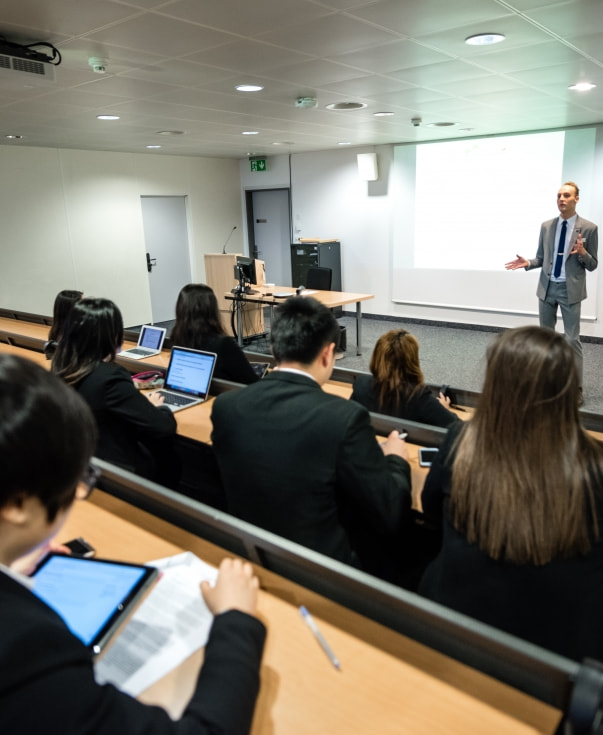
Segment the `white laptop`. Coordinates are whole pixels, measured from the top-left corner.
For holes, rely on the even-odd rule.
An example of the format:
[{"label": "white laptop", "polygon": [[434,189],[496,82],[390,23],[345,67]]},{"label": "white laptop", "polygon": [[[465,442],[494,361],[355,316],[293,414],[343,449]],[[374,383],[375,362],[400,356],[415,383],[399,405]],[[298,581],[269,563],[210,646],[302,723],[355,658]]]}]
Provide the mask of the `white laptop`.
[{"label": "white laptop", "polygon": [[167,329],[149,325],[143,325],[140,332],[138,342],[136,347],[118,353],[119,355],[133,359],[141,359],[159,354],[161,352]]},{"label": "white laptop", "polygon": [[164,404],[175,412],[203,402],[208,396],[212,377],[217,357],[215,353],[174,346],[171,351],[171,355],[163,389],[157,392],[164,396]]}]

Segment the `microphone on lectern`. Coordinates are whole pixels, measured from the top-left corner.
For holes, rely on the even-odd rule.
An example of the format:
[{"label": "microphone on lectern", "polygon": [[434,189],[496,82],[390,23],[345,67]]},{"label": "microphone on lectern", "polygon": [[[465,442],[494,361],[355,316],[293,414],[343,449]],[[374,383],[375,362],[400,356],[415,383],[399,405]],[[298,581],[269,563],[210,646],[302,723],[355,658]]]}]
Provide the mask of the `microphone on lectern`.
[{"label": "microphone on lectern", "polygon": [[226,247],[233,233],[237,228],[236,224],[230,232],[223,246],[222,253],[222,254],[226,254]]}]

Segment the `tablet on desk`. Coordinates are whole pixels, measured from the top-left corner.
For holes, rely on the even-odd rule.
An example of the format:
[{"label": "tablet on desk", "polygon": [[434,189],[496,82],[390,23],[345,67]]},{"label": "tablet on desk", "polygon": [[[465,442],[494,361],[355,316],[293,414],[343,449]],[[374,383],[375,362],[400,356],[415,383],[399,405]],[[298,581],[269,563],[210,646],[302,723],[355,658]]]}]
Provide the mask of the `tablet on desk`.
[{"label": "tablet on desk", "polygon": [[74,635],[80,639],[95,655],[99,653],[159,575],[157,568],[102,559],[88,558],[52,553],[45,558],[32,575],[34,583],[33,592],[60,615]]}]

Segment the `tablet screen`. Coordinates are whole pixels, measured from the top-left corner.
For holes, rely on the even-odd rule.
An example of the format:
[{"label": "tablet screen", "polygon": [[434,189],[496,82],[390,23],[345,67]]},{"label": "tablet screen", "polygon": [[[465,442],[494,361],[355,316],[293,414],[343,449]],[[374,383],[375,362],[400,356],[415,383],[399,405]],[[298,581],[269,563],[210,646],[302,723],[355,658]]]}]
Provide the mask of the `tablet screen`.
[{"label": "tablet screen", "polygon": [[85,558],[59,554],[49,554],[33,574],[34,584],[33,592],[60,615],[75,636],[92,649],[94,653],[98,653],[158,574],[158,570],[152,567],[98,559]]}]

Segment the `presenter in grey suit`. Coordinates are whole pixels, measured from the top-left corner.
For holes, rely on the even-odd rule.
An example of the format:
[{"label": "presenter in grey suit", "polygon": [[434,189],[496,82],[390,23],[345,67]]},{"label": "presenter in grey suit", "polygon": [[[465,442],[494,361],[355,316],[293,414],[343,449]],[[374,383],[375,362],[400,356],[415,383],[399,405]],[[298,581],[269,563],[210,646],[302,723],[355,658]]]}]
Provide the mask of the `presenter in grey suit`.
[{"label": "presenter in grey suit", "polygon": [[579,188],[574,182],[569,181],[562,185],[557,194],[557,205],[561,216],[542,223],[536,257],[530,260],[519,255],[505,266],[507,270],[542,268],[537,291],[539,302],[540,326],[555,329],[558,306],[561,311],[565,336],[575,353],[579,374],[580,386],[582,386],[583,365],[582,346],[580,340],[580,324],[581,302],[587,297],[585,270],[594,271],[598,264],[598,226],[576,214],[576,206],[579,199]]}]

